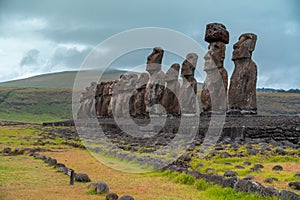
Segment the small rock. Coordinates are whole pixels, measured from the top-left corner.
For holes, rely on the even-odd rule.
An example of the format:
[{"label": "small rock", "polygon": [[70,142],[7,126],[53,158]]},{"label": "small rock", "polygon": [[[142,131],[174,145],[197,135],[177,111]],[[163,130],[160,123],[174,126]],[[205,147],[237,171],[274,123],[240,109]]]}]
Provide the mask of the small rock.
[{"label": "small rock", "polygon": [[198,167],[202,168],[203,167],[205,166],[201,163],[198,163]]},{"label": "small rock", "polygon": [[11,154],[11,148],[7,147],[3,149],[3,153],[9,154],[10,152]]},{"label": "small rock", "polygon": [[255,163],[254,168],[260,168],[261,169],[265,167],[261,164],[256,164]]},{"label": "small rock", "polygon": [[234,171],[227,170],[224,174],[225,177],[234,177],[238,175],[238,173]]},{"label": "small rock", "polygon": [[227,152],[221,152],[220,155],[220,157],[225,158],[227,158],[232,157],[230,156],[232,155]]},{"label": "small rock", "polygon": [[68,172],[68,168],[64,167],[59,167],[58,171],[59,169],[59,171],[64,173],[65,174],[69,173]]},{"label": "small rock", "polygon": [[274,181],[278,181],[278,179],[276,178],[267,178],[263,181],[266,183],[273,183]]},{"label": "small rock", "polygon": [[58,163],[57,162],[56,167],[61,168],[59,167],[64,167],[66,166],[62,163]]},{"label": "small rock", "polygon": [[208,168],[204,171],[206,171],[206,173],[211,174],[215,174],[216,172],[217,171],[213,168]]},{"label": "small rock", "polygon": [[75,174],[75,181],[82,182],[90,182],[91,181],[88,175],[86,174]]},{"label": "small rock", "polygon": [[254,178],[254,176],[252,175],[247,175],[247,176],[242,179],[245,180],[253,180]]},{"label": "small rock", "polygon": [[110,193],[106,195],[106,200],[118,200],[118,195],[115,193]]},{"label": "small rock", "polygon": [[254,167],[249,169],[253,172],[260,172],[261,170],[261,168],[256,168]]},{"label": "small rock", "polygon": [[300,182],[291,182],[287,185],[290,185],[288,186],[294,189],[299,190],[300,190]]},{"label": "small rock", "polygon": [[224,165],[228,165],[230,166],[233,165],[229,162],[225,162]]},{"label": "small rock", "polygon": [[94,183],[92,183],[89,185],[89,189],[90,188],[96,189],[94,190],[98,193],[105,193],[109,192],[109,186],[104,182],[98,182]]},{"label": "small rock", "polygon": [[245,169],[245,167],[238,165],[234,167],[237,169]]},{"label": "small rock", "polygon": [[278,147],[275,151],[277,154],[282,155],[286,155],[286,154],[285,150],[281,147]]},{"label": "small rock", "polygon": [[123,196],[118,199],[121,200],[134,200],[134,198],[132,196],[128,195],[123,195]]},{"label": "small rock", "polygon": [[259,153],[259,151],[255,149],[249,149],[248,152],[249,155],[255,155]]},{"label": "small rock", "polygon": [[275,165],[272,169],[272,170],[277,171],[282,171],[283,169],[283,167],[279,165]]},{"label": "small rock", "polygon": [[295,177],[299,177],[300,179],[300,173],[297,173],[293,176]]},{"label": "small rock", "polygon": [[55,166],[57,164],[57,160],[52,158],[51,157],[48,161],[49,165],[51,166]]},{"label": "small rock", "polygon": [[251,163],[252,162],[246,161],[242,164],[247,165],[251,165]]}]

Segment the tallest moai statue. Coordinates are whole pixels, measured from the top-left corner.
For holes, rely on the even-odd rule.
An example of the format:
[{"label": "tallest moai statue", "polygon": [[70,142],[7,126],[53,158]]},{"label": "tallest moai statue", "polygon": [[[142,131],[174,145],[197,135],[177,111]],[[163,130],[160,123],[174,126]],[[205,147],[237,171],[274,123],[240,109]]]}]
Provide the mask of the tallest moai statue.
[{"label": "tallest moai statue", "polygon": [[216,23],[212,23],[206,25],[205,41],[209,43],[208,50],[204,57],[205,61],[204,70],[207,74],[202,90],[201,95],[201,100],[203,111],[203,113],[208,114],[212,112],[221,113],[225,113],[227,109],[227,98],[228,76],[227,72],[224,66],[224,62],[225,56],[226,46],[229,42],[229,34],[226,28],[223,24]]},{"label": "tallest moai statue", "polygon": [[233,45],[234,50],[232,55],[232,59],[235,65],[235,68],[230,80],[230,85],[228,94],[229,108],[230,110],[227,112],[230,114],[235,113],[250,114],[257,114],[256,95],[257,70],[257,66],[252,59],[252,53],[255,48],[257,37],[254,33],[245,33],[240,36],[238,42]]}]

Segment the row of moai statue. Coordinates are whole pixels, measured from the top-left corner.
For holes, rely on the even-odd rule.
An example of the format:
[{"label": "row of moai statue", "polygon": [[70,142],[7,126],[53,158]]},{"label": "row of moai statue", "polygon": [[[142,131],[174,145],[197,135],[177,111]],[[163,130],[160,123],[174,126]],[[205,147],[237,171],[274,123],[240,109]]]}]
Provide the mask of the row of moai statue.
[{"label": "row of moai statue", "polygon": [[233,60],[235,66],[234,71],[230,79],[230,85],[228,90],[228,75],[224,65],[226,46],[229,42],[229,34],[224,25],[219,23],[212,23],[206,25],[205,41],[209,43],[208,50],[204,57],[205,62],[204,69],[207,75],[203,87],[201,94],[201,101],[203,110],[203,114],[222,113],[227,112],[225,113],[234,115],[243,114],[257,114],[256,95],[257,67],[252,58],[252,53],[255,48],[257,37],[254,33],[248,33],[242,34],[239,38],[238,42],[233,45],[232,62]]},{"label": "row of moai statue", "polygon": [[[181,71],[182,85],[178,79],[180,68],[180,64],[176,63],[171,66],[165,74],[161,66],[164,53],[163,49],[159,47],[155,47],[152,52],[147,58],[146,72],[139,75],[132,73],[128,73],[121,75],[119,80],[91,84],[82,95],[80,102],[81,104],[78,113],[78,118],[93,117],[110,117],[114,116],[118,117],[129,116],[144,117],[150,114],[158,115],[167,114],[173,115],[188,114],[195,114],[197,110],[197,82],[194,76],[198,57],[196,53],[189,53],[182,64]],[[233,47],[234,49],[232,59],[235,65],[235,68],[230,80],[230,85],[228,90],[228,75],[224,65],[226,46],[229,42],[229,34],[224,25],[216,23],[206,25],[205,41],[209,43],[208,50],[204,57],[204,70],[207,75],[202,88],[201,97],[202,112],[205,116],[214,113],[241,114],[257,114],[256,99],[256,92],[257,70],[256,65],[251,58],[255,47],[257,36],[252,33],[247,33],[240,36],[238,41]]]}]

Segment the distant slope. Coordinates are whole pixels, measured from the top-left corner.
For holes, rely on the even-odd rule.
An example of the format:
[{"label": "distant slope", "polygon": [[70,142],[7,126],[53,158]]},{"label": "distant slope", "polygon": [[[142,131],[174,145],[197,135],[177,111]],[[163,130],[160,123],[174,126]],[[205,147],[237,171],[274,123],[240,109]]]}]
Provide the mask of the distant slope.
[{"label": "distant slope", "polygon": [[[77,74],[77,71],[65,71],[67,72],[62,72],[47,74],[40,75],[31,77],[24,79],[16,80],[5,82],[0,83],[0,87],[4,87],[25,88],[73,88],[74,81]],[[118,79],[121,74],[125,72],[124,71],[118,70],[114,70],[112,71],[106,72],[103,76],[101,80],[105,81]],[[83,72],[84,76],[83,79],[87,80],[91,80],[90,78],[93,73],[94,75],[94,72],[90,71],[85,71],[87,72]]]}]

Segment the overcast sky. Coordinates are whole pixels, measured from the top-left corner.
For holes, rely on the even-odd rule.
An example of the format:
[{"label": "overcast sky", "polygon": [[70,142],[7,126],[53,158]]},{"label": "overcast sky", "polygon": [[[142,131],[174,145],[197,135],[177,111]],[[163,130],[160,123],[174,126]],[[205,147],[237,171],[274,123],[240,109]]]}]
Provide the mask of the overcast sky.
[{"label": "overcast sky", "polygon": [[[300,88],[299,74],[300,60],[300,0],[253,0],[249,1],[233,0],[187,0],[183,1],[153,0],[149,1],[133,0],[125,0],[121,1],[111,0],[107,1],[101,0],[90,1],[52,0],[47,1],[33,0],[22,1],[6,0],[0,0],[0,82],[45,73],[70,70],[78,70],[85,57],[94,47],[107,38],[122,31],[134,28],[149,27],[160,27],[172,29],[183,33],[191,37],[206,49],[208,44],[203,41],[206,23],[217,22],[223,23],[230,32],[230,42],[227,46],[225,65],[230,77],[234,67],[231,57],[233,44],[237,41],[240,34],[247,32],[253,32],[259,36],[253,58],[258,67],[258,87],[267,87],[288,89],[293,88]],[[120,62],[118,68],[125,68],[129,65],[140,65],[147,60],[144,55],[129,62],[124,62],[124,67]]]}]

